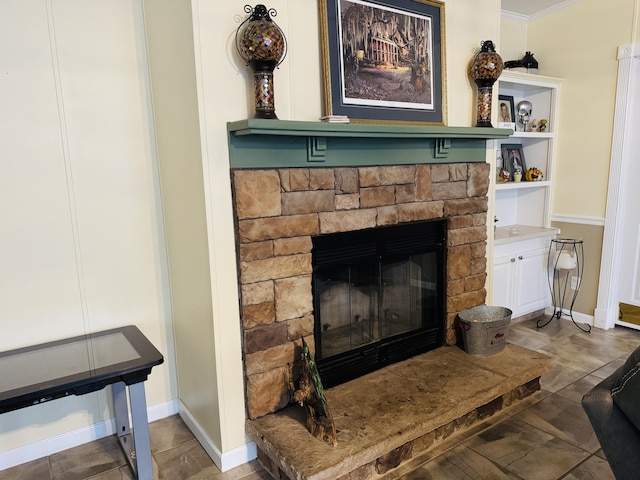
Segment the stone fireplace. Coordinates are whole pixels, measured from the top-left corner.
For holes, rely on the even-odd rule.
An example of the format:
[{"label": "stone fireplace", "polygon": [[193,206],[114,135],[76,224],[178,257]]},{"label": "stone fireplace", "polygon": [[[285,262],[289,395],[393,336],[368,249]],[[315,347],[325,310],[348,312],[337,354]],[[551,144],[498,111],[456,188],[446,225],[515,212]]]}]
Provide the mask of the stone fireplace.
[{"label": "stone fireplace", "polygon": [[[509,344],[499,355],[484,357],[468,355],[458,348],[439,348],[460,344],[455,323],[458,312],[485,302],[487,219],[487,196],[491,166],[485,162],[488,139],[507,138],[511,131],[488,128],[442,127],[407,125],[348,125],[251,119],[228,124],[231,170],[239,270],[247,413],[247,433],[256,443],[260,460],[274,478],[318,480],[384,478],[387,472],[416,455],[452,438],[458,432],[538,390],[540,375],[551,367],[548,357]],[[423,258],[419,252],[406,263],[381,260],[379,272],[386,270],[383,283],[427,284],[418,308],[416,302],[388,309],[391,316],[426,310],[431,323],[435,305],[441,303],[435,337],[437,347],[325,390],[336,424],[338,446],[332,446],[311,437],[304,425],[303,408],[289,404],[300,374],[302,337],[313,350],[317,332],[332,324],[314,310],[314,275],[318,270],[319,239],[346,235],[350,239],[394,227],[415,226],[438,223],[444,230],[442,278],[421,272],[435,261],[429,254]],[[338,293],[355,287],[355,298],[363,292],[363,281],[340,283]],[[432,300],[432,283],[443,283],[442,300]],[[356,301],[360,306],[350,316],[362,316],[362,302]],[[382,294],[379,290],[372,298],[377,302]],[[314,331],[315,316],[321,321]],[[320,281],[330,280],[335,271]]]},{"label": "stone fireplace", "polygon": [[447,220],[446,306],[443,343],[453,346],[457,341],[454,319],[461,310],[481,304],[485,301],[487,193],[489,181],[489,165],[484,163],[456,163],[452,164],[419,164],[392,166],[237,169],[232,172],[239,255],[247,402],[249,418],[256,418],[283,408],[290,402],[297,378],[302,336],[313,346],[314,325],[312,287],[312,237],[337,232],[345,232],[436,219]]}]

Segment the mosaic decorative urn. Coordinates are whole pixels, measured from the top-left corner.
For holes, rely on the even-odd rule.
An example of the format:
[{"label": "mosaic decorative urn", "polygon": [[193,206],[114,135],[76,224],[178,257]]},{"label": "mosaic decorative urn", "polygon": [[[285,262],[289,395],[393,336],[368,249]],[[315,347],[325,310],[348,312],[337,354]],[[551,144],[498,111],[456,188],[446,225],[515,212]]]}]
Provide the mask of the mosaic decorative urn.
[{"label": "mosaic decorative urn", "polygon": [[249,5],[244,6],[245,12],[251,15],[236,30],[236,47],[241,57],[253,71],[254,84],[255,118],[277,119],[275,112],[274,87],[273,73],[276,67],[282,63],[287,52],[287,43],[284,34],[271,17],[277,15],[276,9],[268,9],[260,3],[253,8]]},{"label": "mosaic decorative urn", "polygon": [[481,42],[481,50],[476,54],[472,62],[470,71],[471,76],[478,88],[477,105],[477,120],[476,127],[492,127],[491,120],[492,92],[493,85],[502,73],[504,66],[503,61],[499,54],[495,51],[495,46],[491,40]]}]

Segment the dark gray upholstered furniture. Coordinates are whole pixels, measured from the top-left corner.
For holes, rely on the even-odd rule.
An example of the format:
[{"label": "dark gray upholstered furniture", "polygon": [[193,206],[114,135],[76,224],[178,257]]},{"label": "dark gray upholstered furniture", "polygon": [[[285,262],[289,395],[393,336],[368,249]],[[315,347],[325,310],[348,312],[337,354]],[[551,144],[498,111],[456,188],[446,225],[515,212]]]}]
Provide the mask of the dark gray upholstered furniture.
[{"label": "dark gray upholstered furniture", "polygon": [[582,403],[608,461],[617,480],[628,479],[640,479],[640,348],[637,348],[626,361],[624,365],[618,369],[610,376],[602,381],[583,397]]}]

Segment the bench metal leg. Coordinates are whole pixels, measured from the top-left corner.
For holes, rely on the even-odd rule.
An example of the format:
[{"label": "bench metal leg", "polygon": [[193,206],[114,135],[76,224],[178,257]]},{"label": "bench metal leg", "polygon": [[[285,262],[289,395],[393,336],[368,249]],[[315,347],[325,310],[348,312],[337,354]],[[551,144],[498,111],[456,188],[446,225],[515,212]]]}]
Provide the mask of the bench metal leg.
[{"label": "bench metal leg", "polygon": [[149,430],[144,382],[139,382],[129,386],[130,399],[132,414],[133,431],[135,448],[135,453],[137,468],[138,480],[153,480],[153,473]]},{"label": "bench metal leg", "polygon": [[153,480],[153,472],[145,393],[143,381],[129,386],[129,393],[131,408],[131,417],[133,429],[133,436],[131,432],[131,427],[129,421],[129,412],[126,395],[126,385],[122,382],[118,382],[112,385],[115,411],[116,415],[116,429],[119,442],[135,475],[138,480]]},{"label": "bench metal leg", "polygon": [[116,416],[116,432],[119,438],[128,435],[130,431],[126,391],[126,387],[124,382],[118,382],[112,385],[113,391],[113,397]]}]

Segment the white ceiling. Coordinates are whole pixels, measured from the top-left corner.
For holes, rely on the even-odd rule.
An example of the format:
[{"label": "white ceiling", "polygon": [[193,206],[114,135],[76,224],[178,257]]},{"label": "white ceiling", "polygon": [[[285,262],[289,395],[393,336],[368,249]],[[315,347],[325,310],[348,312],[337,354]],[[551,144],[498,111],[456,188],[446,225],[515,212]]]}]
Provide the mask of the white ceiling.
[{"label": "white ceiling", "polygon": [[502,0],[501,8],[503,15],[508,16],[526,21],[549,14],[574,4],[582,0]]}]

